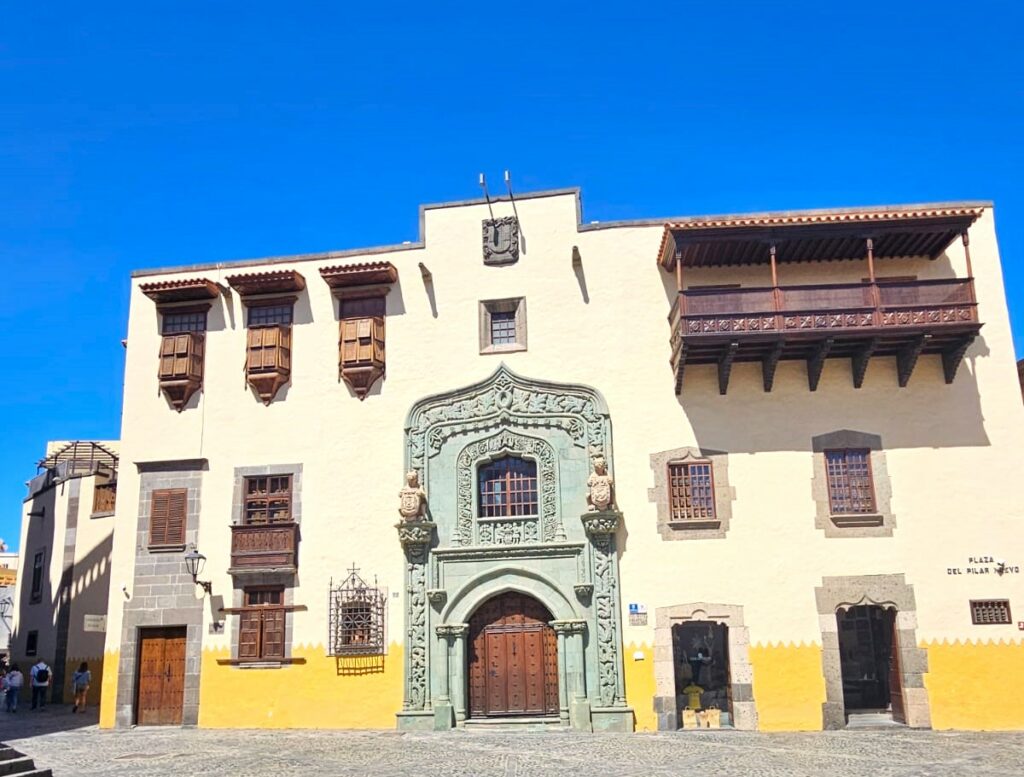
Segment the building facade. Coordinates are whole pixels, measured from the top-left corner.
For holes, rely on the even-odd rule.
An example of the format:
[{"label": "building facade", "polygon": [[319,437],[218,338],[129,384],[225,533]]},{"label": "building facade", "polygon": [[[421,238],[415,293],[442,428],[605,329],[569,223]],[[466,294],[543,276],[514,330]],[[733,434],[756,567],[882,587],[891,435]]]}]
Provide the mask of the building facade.
[{"label": "building facade", "polygon": [[0,658],[7,660],[10,648],[10,640],[13,629],[13,613],[15,600],[18,563],[18,553],[7,550],[8,546],[0,538]]},{"label": "building facade", "polygon": [[20,569],[15,586],[10,658],[24,669],[42,659],[52,668],[51,700],[55,703],[72,700],[71,675],[83,661],[88,663],[95,679],[88,693],[88,703],[100,703],[105,621],[109,597],[118,465],[118,443],[110,441],[58,441],[48,443],[45,457],[37,463],[37,475],[27,483],[28,495],[24,501],[18,563]]},{"label": "building facade", "polygon": [[419,241],[399,246],[137,272],[132,282],[113,569],[104,669],[103,726],[191,723],[211,727],[359,727],[422,730],[516,722],[602,731],[677,729],[696,707],[740,729],[805,730],[843,727],[850,714],[874,710],[917,728],[1024,728],[1023,646],[1012,609],[1021,598],[1024,551],[1015,449],[1023,421],[991,204],[969,203],[584,224],[577,190],[422,207]]}]

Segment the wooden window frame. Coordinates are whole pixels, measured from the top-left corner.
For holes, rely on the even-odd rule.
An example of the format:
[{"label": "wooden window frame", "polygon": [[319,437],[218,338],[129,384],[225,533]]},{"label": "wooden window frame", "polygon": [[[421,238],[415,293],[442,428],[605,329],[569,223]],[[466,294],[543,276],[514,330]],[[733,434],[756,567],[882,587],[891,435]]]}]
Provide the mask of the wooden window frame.
[{"label": "wooden window frame", "polygon": [[[117,480],[104,483],[95,483],[94,487],[93,502],[91,517],[101,517],[113,514],[116,509],[116,502]],[[113,496],[109,498],[103,495],[110,492]]]},{"label": "wooden window frame", "polygon": [[[479,301],[479,328],[480,354],[508,353],[527,350],[527,313],[525,296],[501,299]],[[495,313],[515,313],[515,342],[498,344],[492,343],[492,326],[491,315]]]},{"label": "wooden window frame", "polygon": [[[241,525],[247,526],[276,525],[282,525],[294,523],[294,515],[293,511],[294,501],[294,473],[286,473],[259,475],[249,475],[243,477]],[[287,518],[283,520],[270,520],[271,509],[270,505],[272,501],[278,501],[282,499],[281,492],[274,492],[275,496],[271,497],[270,481],[276,478],[286,478],[288,487],[286,493],[287,507]],[[266,519],[262,522],[254,522],[250,520],[249,502],[263,500]],[[266,496],[250,499],[249,486],[251,481],[267,480]]]},{"label": "wooden window frame", "polygon": [[[1009,599],[990,599],[986,600],[970,600],[969,604],[970,608],[972,625],[1013,625],[1012,612]],[[1005,620],[994,620],[989,617],[993,615],[997,617],[1004,616]]]},{"label": "wooden window frame", "polygon": [[43,579],[45,574],[46,554],[45,548],[36,552],[33,557],[33,565],[31,573],[30,604],[40,603],[42,599]]},{"label": "wooden window frame", "polygon": [[[287,613],[291,608],[285,605],[285,586],[264,586],[246,586],[243,590],[243,607],[232,609],[240,615],[237,647],[238,663],[263,663],[274,662],[279,663],[287,660]],[[267,650],[267,625],[279,625],[280,629],[279,652]],[[255,632],[255,655],[243,655],[243,636],[246,631]],[[279,595],[279,603],[251,603],[252,595],[275,593]]]},{"label": "wooden window frame", "polygon": [[[825,477],[829,503],[829,511],[832,516],[865,516],[878,514],[878,502],[871,457],[872,451],[868,448],[830,448],[823,451],[825,466]],[[834,493],[833,480],[829,467],[830,457],[838,454],[842,455],[844,468],[843,477],[845,481],[844,487],[850,491],[850,497],[842,501],[849,501],[852,508],[856,508],[860,500],[853,498],[853,485],[850,479],[848,458],[853,454],[863,456],[866,467],[866,474],[870,497],[870,509],[853,509],[846,511],[837,511],[837,501],[840,497]]]},{"label": "wooden window frame", "polygon": [[[180,306],[176,307],[162,306],[158,307],[158,312],[160,316],[160,331],[162,336],[191,333],[203,333],[207,332],[208,316],[210,305],[200,305]],[[194,317],[192,323],[198,325],[179,329],[171,329],[170,324],[177,317]]]},{"label": "wooden window frame", "polygon": [[[540,500],[540,485],[537,462],[535,460],[520,456],[509,455],[480,463],[477,471],[477,517],[486,520],[519,519],[535,517],[539,514]],[[483,474],[489,468],[509,461],[518,461],[529,465],[533,471],[532,478],[528,475],[514,479],[511,469],[507,467],[500,481],[504,483],[505,490],[501,493],[505,498],[502,513],[489,512],[495,505],[485,505],[485,496]],[[533,500],[514,501],[512,497],[532,494]],[[533,507],[533,512],[514,512],[514,508],[527,509]],[[499,482],[499,479],[491,479],[488,483]],[[532,489],[528,484],[532,481]],[[516,485],[516,489],[511,488]]]},{"label": "wooden window frame", "polygon": [[[668,517],[668,523],[672,526],[676,526],[717,524],[719,520],[715,486],[714,463],[707,459],[681,461],[669,461],[666,466],[666,478]],[[676,494],[673,487],[674,468],[681,468],[684,482],[691,482],[690,489],[692,494],[692,477],[689,473],[690,467],[698,467],[707,468],[710,493],[710,515],[694,515],[694,507],[687,498],[686,493]],[[702,512],[706,512],[705,508],[701,508]]]},{"label": "wooden window frame", "polygon": [[[172,489],[154,489],[150,495],[150,510],[147,545],[150,552],[162,552],[179,551],[185,548],[187,531],[188,515],[188,488],[174,488]],[[171,536],[172,520],[172,501],[176,498],[181,499],[182,513],[180,517],[180,531]],[[157,523],[159,519],[158,510],[158,503],[159,499],[165,499],[167,514],[161,536],[160,528]]]}]

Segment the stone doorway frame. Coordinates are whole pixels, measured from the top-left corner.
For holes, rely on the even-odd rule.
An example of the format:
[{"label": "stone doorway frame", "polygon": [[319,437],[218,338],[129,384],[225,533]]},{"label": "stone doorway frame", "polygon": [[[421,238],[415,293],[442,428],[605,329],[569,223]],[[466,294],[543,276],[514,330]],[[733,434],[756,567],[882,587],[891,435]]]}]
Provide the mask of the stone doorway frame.
[{"label": "stone doorway frame", "polygon": [[916,635],[917,619],[913,585],[907,584],[903,574],[822,577],[822,586],[814,589],[822,637],[822,660],[827,700],[823,704],[823,726],[827,731],[846,727],[846,715],[838,634],[837,611],[860,605],[873,605],[896,610],[895,628],[899,643],[899,654],[906,723],[911,728],[931,728],[930,705],[923,679],[928,670],[926,650],[918,647]]},{"label": "stone doorway frame", "polygon": [[758,721],[752,686],[752,668],[749,658],[749,632],[744,623],[742,606],[700,602],[655,608],[655,639],[654,660],[655,688],[654,709],[657,716],[659,731],[675,731],[681,727],[676,703],[675,668],[671,627],[680,623],[701,621],[719,623],[727,628],[729,664],[732,698],[732,717],[734,729],[757,731]]}]

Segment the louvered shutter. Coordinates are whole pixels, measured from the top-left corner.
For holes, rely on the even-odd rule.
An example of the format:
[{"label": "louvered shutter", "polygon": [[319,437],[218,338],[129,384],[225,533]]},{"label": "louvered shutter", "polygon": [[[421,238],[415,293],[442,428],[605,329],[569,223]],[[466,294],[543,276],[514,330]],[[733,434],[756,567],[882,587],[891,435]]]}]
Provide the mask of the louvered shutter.
[{"label": "louvered shutter", "polygon": [[169,492],[166,531],[166,545],[184,545],[187,514],[187,489],[176,489]]},{"label": "louvered shutter", "polygon": [[152,492],[151,503],[150,528],[149,545],[158,546],[168,544],[166,539],[167,531],[167,521],[169,509],[170,492],[166,490],[156,490]]},{"label": "louvered shutter", "polygon": [[239,630],[239,640],[238,659],[258,659],[260,655],[260,641],[261,611],[244,611],[240,613]]},{"label": "louvered shutter", "polygon": [[290,325],[282,324],[277,326],[277,347],[275,356],[277,369],[282,372],[289,372],[291,360],[291,337],[292,331]]},{"label": "louvered shutter", "polygon": [[358,319],[346,319],[341,321],[341,358],[342,364],[352,364],[356,362],[358,358]]},{"label": "louvered shutter", "polygon": [[248,371],[257,371],[262,368],[263,334],[264,330],[261,328],[250,328],[248,331],[248,352],[247,367]]},{"label": "louvered shutter", "polygon": [[277,608],[269,608],[261,612],[263,622],[262,637],[262,658],[273,659],[284,659],[285,610]]},{"label": "louvered shutter", "polygon": [[188,377],[201,382],[203,371],[203,365],[205,346],[205,333],[195,332],[189,334],[191,350]]},{"label": "louvered shutter", "polygon": [[274,370],[277,366],[277,357],[276,350],[278,346],[279,336],[280,329],[276,326],[269,326],[261,329],[262,335],[262,349],[260,367],[265,370]]}]

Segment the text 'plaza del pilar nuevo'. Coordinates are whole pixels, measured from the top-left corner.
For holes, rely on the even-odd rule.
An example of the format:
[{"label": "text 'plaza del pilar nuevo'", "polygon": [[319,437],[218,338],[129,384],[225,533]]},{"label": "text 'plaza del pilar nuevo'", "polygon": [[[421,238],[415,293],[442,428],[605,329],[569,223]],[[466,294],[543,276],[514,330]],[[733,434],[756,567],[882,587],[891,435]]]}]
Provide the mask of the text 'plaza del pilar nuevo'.
[{"label": "text 'plaza del pilar nuevo'", "polygon": [[595,732],[717,727],[768,731],[832,729],[865,712],[918,728],[1024,729],[1024,535],[1018,452],[1024,423],[991,203],[965,202],[584,224],[578,190],[561,190],[421,207],[419,241],[378,248],[138,271],[132,277],[121,440],[51,443],[25,505],[12,658],[25,663],[43,656],[63,679],[83,659],[93,666],[104,728],[149,725],[342,728],[563,727]]}]

